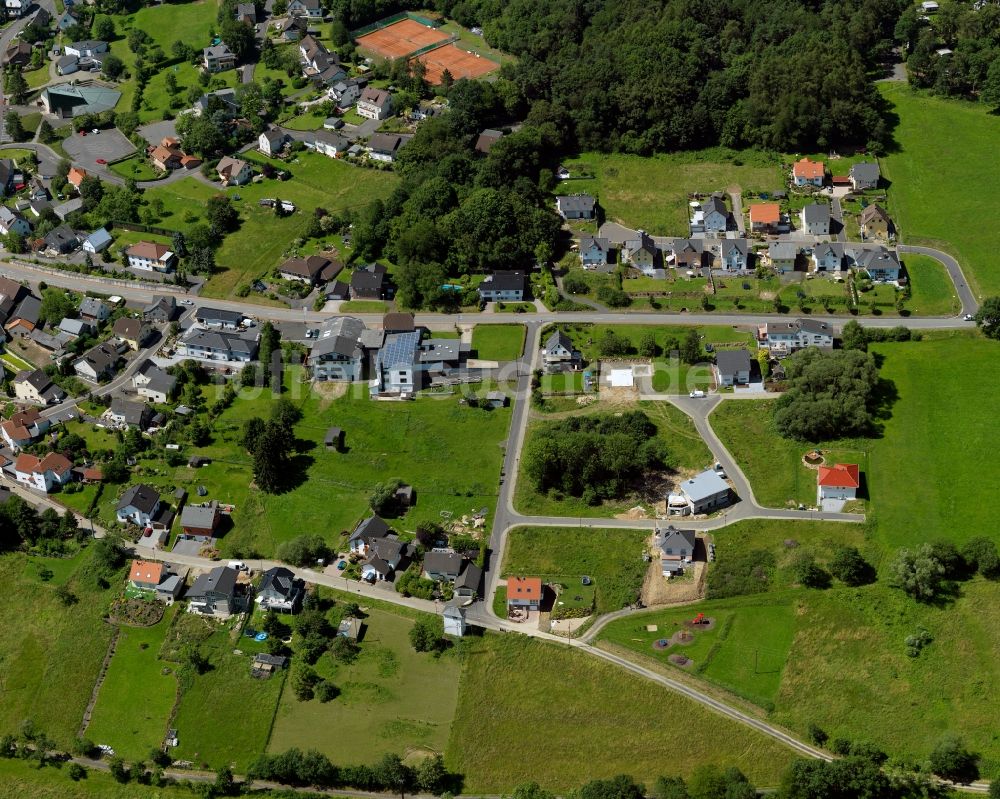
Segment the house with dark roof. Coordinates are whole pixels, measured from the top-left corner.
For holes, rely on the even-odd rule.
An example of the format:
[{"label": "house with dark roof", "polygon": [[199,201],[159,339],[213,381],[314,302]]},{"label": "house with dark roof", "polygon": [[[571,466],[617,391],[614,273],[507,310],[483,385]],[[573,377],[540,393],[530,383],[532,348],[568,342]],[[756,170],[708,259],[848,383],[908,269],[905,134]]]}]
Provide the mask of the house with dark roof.
[{"label": "house with dark roof", "polygon": [[237,570],[228,566],[219,566],[199,575],[185,595],[189,602],[188,611],[199,615],[226,618],[243,608],[237,590]]},{"label": "house with dark roof", "polygon": [[255,3],[242,2],[237,4],[235,14],[236,20],[250,25],[256,25],[257,21],[257,15]]},{"label": "house with dark roof", "polygon": [[899,281],[902,267],[895,250],[889,250],[884,247],[866,248],[856,257],[856,265],[868,273],[870,279],[877,282],[887,282],[891,283]]},{"label": "house with dark roof", "polygon": [[489,153],[495,143],[505,136],[503,131],[492,129],[485,129],[480,133],[473,149],[480,154],[485,155]]},{"label": "house with dark roof", "polygon": [[565,219],[579,219],[590,220],[595,218],[597,203],[593,196],[586,194],[556,196],[556,211]]},{"label": "house with dark roof", "polygon": [[388,312],[383,316],[382,329],[387,333],[408,333],[416,330],[414,317],[412,313],[406,312]]},{"label": "house with dark roof", "polygon": [[84,353],[80,358],[72,364],[77,375],[95,382],[114,374],[125,347],[109,341],[100,343]]},{"label": "house with dark roof", "polygon": [[423,565],[424,577],[436,581],[446,581],[450,583],[455,581],[460,573],[465,559],[459,554],[453,551],[437,551],[433,550],[424,556]]},{"label": "house with dark roof", "polygon": [[307,362],[314,380],[351,382],[363,379],[367,354],[361,340],[366,328],[364,323],[354,317],[338,316],[326,320],[319,329],[319,333],[313,341]]},{"label": "house with dark roof", "polygon": [[144,431],[149,427],[153,414],[152,410],[146,403],[127,400],[117,395],[112,400],[111,404],[104,416],[113,426],[119,429],[125,429],[132,428]]},{"label": "house with dark roof", "polygon": [[781,357],[803,348],[814,346],[824,349],[832,349],[834,339],[833,328],[829,323],[818,320],[801,318],[788,321],[781,320],[766,323],[758,329],[758,341],[760,346],[768,348],[774,356]]},{"label": "house with dark roof", "polygon": [[370,546],[367,558],[361,565],[361,578],[369,582],[385,581],[391,578],[409,552],[409,546],[393,536],[375,539]]},{"label": "house with dark roof", "polygon": [[99,323],[104,321],[110,317],[110,310],[109,306],[99,299],[91,297],[84,297],[81,302],[79,310],[81,318]]},{"label": "house with dark roof", "polygon": [[690,230],[691,234],[702,233],[709,233],[713,234],[724,233],[728,229],[730,216],[729,211],[723,199],[717,195],[713,195],[701,203],[692,203],[691,209]]},{"label": "house with dark roof", "polygon": [[398,134],[375,133],[370,138],[367,146],[368,156],[374,160],[390,163],[394,162],[399,150],[408,142],[411,137]]},{"label": "house with dark roof", "polygon": [[258,140],[258,149],[267,156],[274,156],[281,152],[285,146],[291,139],[289,135],[278,127],[272,127],[260,133]]},{"label": "house with dark roof", "polygon": [[143,320],[132,317],[120,317],[113,322],[112,333],[118,340],[135,350],[141,349],[149,338],[152,331],[148,323]]},{"label": "house with dark roof", "polygon": [[569,366],[573,368],[578,368],[582,360],[582,355],[579,350],[575,349],[570,338],[559,330],[554,330],[546,340],[542,352],[543,363],[547,369]]},{"label": "house with dark roof", "polygon": [[180,522],[184,534],[212,537],[217,529],[221,518],[221,510],[217,501],[213,500],[202,504],[186,504],[181,513]]},{"label": "house with dark roof", "polygon": [[830,223],[831,219],[830,206],[825,203],[812,203],[803,207],[800,212],[800,218],[802,230],[809,235],[816,235],[821,236],[830,234]]},{"label": "house with dark roof", "polygon": [[165,296],[156,296],[150,304],[146,305],[143,309],[143,318],[146,322],[155,323],[169,323],[173,318],[176,313],[177,307],[177,302],[175,298],[169,294]]},{"label": "house with dark roof", "polygon": [[198,308],[195,315],[195,319],[199,324],[209,328],[232,330],[238,329],[244,318],[243,313],[226,309],[219,309],[203,306]]},{"label": "house with dark roof", "polygon": [[387,118],[392,112],[391,94],[387,90],[367,87],[362,92],[357,102],[356,112],[365,119],[380,120]]},{"label": "house with dark roof", "polygon": [[421,336],[419,332],[389,334],[385,336],[384,344],[378,351],[373,369],[371,393],[372,397],[384,395],[402,396],[411,395],[421,387],[420,340]]},{"label": "house with dark roof", "polygon": [[119,522],[125,524],[133,524],[140,527],[149,527],[158,515],[161,508],[161,499],[159,494],[153,487],[143,484],[137,484],[127,489],[120,498],[116,508],[116,517]]},{"label": "house with dark roof", "polygon": [[17,399],[44,405],[56,404],[66,398],[65,392],[51,381],[48,375],[41,369],[20,371],[12,380],[12,385]]},{"label": "house with dark roof", "polygon": [[773,241],[769,243],[766,258],[768,265],[778,273],[789,273],[795,270],[799,253],[799,246],[796,242],[786,241]]},{"label": "house with dark roof", "polygon": [[858,217],[860,231],[864,239],[873,239],[889,241],[895,238],[895,230],[891,219],[885,210],[878,205],[872,204],[865,207],[861,212]]},{"label": "house with dark roof", "polygon": [[225,43],[220,43],[203,49],[202,63],[204,70],[210,73],[215,73],[235,68],[236,64],[236,56]]},{"label": "house with dark roof", "polygon": [[113,109],[121,96],[121,92],[95,83],[90,85],[63,83],[65,84],[54,84],[42,90],[40,100],[44,113],[63,119],[72,118],[88,114],[96,114]]},{"label": "house with dark roof", "polygon": [[387,270],[384,265],[378,263],[355,269],[351,277],[350,290],[352,299],[367,300],[379,300],[384,299],[386,290],[385,286]]},{"label": "house with dark roof", "polygon": [[741,272],[749,270],[749,246],[746,238],[721,239],[719,250],[719,262],[722,269],[729,272]]},{"label": "house with dark roof", "polygon": [[233,333],[211,330],[203,330],[192,328],[185,337],[178,342],[177,353],[182,357],[188,357],[201,360],[247,363],[255,359],[258,350],[259,338],[256,334],[241,335]]},{"label": "house with dark roof", "polygon": [[842,271],[844,263],[844,246],[838,242],[823,242],[815,245],[810,256],[812,270],[816,272],[835,273]]},{"label": "house with dark roof", "polygon": [[257,590],[255,600],[263,610],[276,610],[293,613],[299,608],[304,592],[304,582],[296,578],[293,572],[285,567],[272,567],[264,572],[260,585]]},{"label": "house with dark roof", "polygon": [[717,385],[724,386],[745,385],[750,382],[752,360],[749,352],[745,348],[735,350],[719,350],[716,354],[716,362],[713,367]]},{"label": "house with dark roof", "polygon": [[527,293],[528,283],[527,275],[521,271],[505,271],[492,272],[477,286],[481,302],[518,302],[523,301]]},{"label": "house with dark roof", "polygon": [[877,188],[880,178],[880,169],[877,162],[860,162],[852,165],[849,175],[851,186],[855,191],[859,191]]},{"label": "house with dark roof", "polygon": [[291,258],[282,263],[278,268],[279,275],[285,280],[294,280],[314,285],[335,279],[343,268],[343,264],[333,261],[321,255],[312,255],[304,258]]},{"label": "house with dark roof", "polygon": [[352,554],[366,555],[374,541],[386,537],[391,533],[391,529],[385,521],[375,514],[361,521],[356,527],[349,539],[349,549]]},{"label": "house with dark roof", "polygon": [[66,254],[75,250],[79,245],[79,240],[76,234],[68,226],[60,225],[49,232],[44,239],[46,249],[51,250],[59,254]]},{"label": "house with dark roof", "polygon": [[637,230],[635,238],[627,240],[623,243],[621,252],[623,261],[648,276],[653,276],[658,269],[662,269],[663,260],[661,251],[651,237],[642,230]]},{"label": "house with dark roof", "polygon": [[611,271],[615,263],[615,249],[609,239],[603,237],[581,236],[579,244],[579,252],[582,267],[586,270]]},{"label": "house with dark roof", "polygon": [[156,366],[152,361],[146,359],[132,375],[132,385],[140,396],[161,404],[169,401],[176,387],[177,378]]},{"label": "house with dark roof", "polygon": [[654,546],[660,551],[661,571],[664,577],[668,577],[683,573],[686,566],[694,561],[696,544],[696,534],[694,530],[679,530],[670,525],[665,529],[656,531],[654,538]]}]

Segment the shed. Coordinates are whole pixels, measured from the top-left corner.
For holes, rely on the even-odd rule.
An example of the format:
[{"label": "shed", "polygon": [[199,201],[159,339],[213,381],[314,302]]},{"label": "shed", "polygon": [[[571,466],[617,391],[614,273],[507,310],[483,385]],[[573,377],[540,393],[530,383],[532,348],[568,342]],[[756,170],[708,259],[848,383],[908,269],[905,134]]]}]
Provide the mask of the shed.
[{"label": "shed", "polygon": [[404,484],[395,489],[395,498],[398,504],[402,507],[409,508],[416,504],[416,495],[412,486]]},{"label": "shed", "polygon": [[342,429],[338,427],[332,427],[328,429],[325,438],[325,444],[328,449],[336,450],[338,451],[342,449],[344,441],[344,433]]},{"label": "shed", "polygon": [[337,635],[341,637],[345,637],[351,640],[358,641],[360,638],[362,630],[362,624],[360,620],[354,617],[350,617],[342,620],[338,626]]}]

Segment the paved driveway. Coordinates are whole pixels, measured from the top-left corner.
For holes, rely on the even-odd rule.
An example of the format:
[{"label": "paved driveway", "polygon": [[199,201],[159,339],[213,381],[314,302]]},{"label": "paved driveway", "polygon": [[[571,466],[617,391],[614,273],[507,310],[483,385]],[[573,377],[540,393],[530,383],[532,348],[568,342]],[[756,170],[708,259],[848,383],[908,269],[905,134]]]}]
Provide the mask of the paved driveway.
[{"label": "paved driveway", "polygon": [[146,141],[153,145],[158,145],[164,137],[177,137],[176,125],[174,120],[165,120],[140,127],[139,132]]},{"label": "paved driveway", "polygon": [[125,157],[134,152],[136,148],[118,129],[114,128],[110,130],[102,130],[100,134],[95,135],[90,133],[86,136],[74,134],[63,141],[63,146],[70,158],[89,172],[93,171],[98,174],[109,172],[106,165],[97,163],[97,159],[102,159],[109,162]]}]

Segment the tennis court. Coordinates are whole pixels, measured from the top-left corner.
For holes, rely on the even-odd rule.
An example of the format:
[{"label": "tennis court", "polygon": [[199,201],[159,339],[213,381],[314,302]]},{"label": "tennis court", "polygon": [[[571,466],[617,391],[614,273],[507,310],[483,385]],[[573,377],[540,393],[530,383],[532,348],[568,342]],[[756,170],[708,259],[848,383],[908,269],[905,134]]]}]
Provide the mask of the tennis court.
[{"label": "tennis court", "polygon": [[462,78],[475,79],[498,69],[499,64],[491,59],[463,50],[449,43],[416,57],[426,66],[425,80],[430,84],[438,86],[441,82],[441,76],[447,68],[455,81]]},{"label": "tennis court", "polygon": [[379,57],[393,59],[404,57],[430,45],[449,40],[450,36],[438,29],[429,27],[411,19],[404,19],[359,37],[356,41],[357,46]]}]

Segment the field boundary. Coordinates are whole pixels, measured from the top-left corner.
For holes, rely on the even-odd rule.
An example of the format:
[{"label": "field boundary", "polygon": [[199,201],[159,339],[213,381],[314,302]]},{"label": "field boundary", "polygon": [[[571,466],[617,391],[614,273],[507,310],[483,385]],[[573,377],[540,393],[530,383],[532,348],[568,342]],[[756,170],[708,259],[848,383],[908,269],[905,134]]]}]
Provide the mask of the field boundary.
[{"label": "field boundary", "polygon": [[405,19],[409,19],[429,27],[440,28],[444,23],[440,20],[434,20],[412,12],[405,11],[397,13],[351,31],[350,36],[355,39],[372,32],[382,29]]},{"label": "field boundary", "polygon": [[83,715],[77,738],[83,738],[89,726],[96,703],[99,697],[99,693],[104,681],[112,659],[116,651],[121,629],[116,625],[103,662],[89,701]]}]

